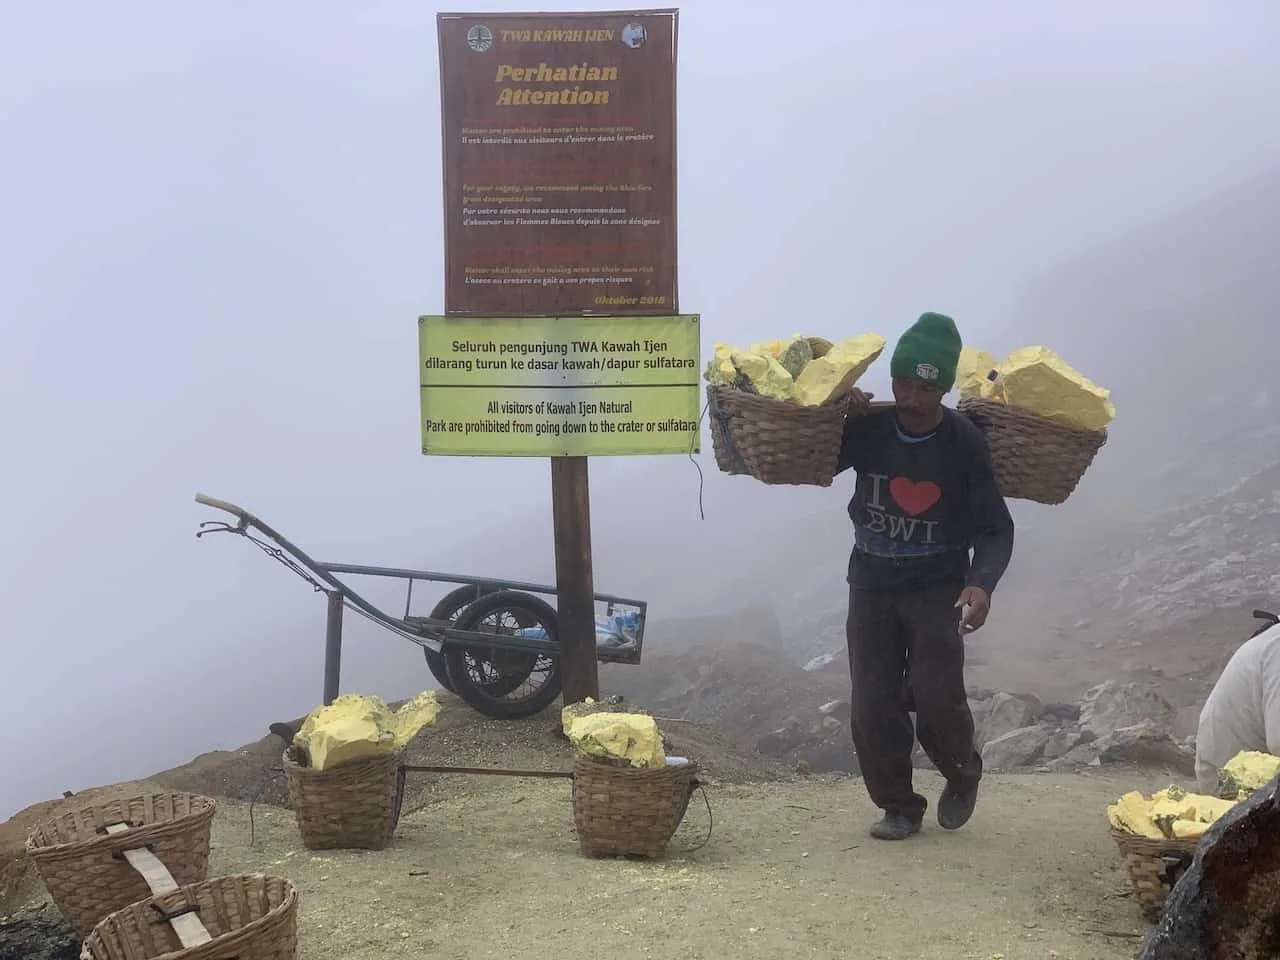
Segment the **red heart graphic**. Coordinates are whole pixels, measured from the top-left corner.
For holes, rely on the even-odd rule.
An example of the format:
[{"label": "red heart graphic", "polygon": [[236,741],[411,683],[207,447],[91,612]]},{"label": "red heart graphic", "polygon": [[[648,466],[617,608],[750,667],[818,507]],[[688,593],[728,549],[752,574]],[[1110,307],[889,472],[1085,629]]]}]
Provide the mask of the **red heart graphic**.
[{"label": "red heart graphic", "polygon": [[928,481],[916,482],[904,477],[896,477],[890,480],[889,491],[894,500],[911,516],[917,516],[925,512],[938,502],[941,496],[941,490],[935,483]]}]

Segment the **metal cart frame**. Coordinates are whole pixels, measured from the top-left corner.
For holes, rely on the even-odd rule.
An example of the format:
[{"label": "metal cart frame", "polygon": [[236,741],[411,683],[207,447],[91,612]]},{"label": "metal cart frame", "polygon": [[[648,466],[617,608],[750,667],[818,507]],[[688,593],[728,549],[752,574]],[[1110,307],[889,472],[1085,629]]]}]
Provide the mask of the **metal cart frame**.
[{"label": "metal cart frame", "polygon": [[[231,514],[237,522],[205,521],[195,535],[225,531],[244,536],[327,596],[323,702],[327,705],[339,695],[344,609],[348,608],[421,647],[436,678],[480,712],[495,718],[512,719],[541,711],[559,695],[558,663],[560,654],[555,609],[543,597],[555,598],[556,588],[547,584],[403,568],[317,561],[255,515],[235,504],[197,493],[196,502]],[[515,672],[543,657],[554,665],[554,678],[522,701],[504,701],[505,694],[494,697],[495,680],[476,680],[464,666],[483,661],[501,671],[517,664]],[[638,664],[641,659],[648,603],[606,593],[594,594],[609,616],[621,609],[638,612],[634,641],[621,646],[597,645],[597,660],[607,663]],[[393,616],[368,601],[339,576],[373,576],[407,581],[404,616]],[[546,633],[547,639],[470,628],[489,610],[517,610]],[[457,588],[440,601],[429,617],[411,615],[414,585],[421,582],[456,584]]]}]

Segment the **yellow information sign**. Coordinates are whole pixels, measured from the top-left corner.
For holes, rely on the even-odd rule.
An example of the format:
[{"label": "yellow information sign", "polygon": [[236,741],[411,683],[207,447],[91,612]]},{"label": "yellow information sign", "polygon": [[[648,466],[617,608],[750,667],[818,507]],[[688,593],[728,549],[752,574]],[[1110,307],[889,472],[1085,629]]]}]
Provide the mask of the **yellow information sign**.
[{"label": "yellow information sign", "polygon": [[700,446],[700,328],[697,314],[666,317],[493,318],[424,316],[419,319],[422,452],[428,455],[483,456],[591,456],[698,453]]}]

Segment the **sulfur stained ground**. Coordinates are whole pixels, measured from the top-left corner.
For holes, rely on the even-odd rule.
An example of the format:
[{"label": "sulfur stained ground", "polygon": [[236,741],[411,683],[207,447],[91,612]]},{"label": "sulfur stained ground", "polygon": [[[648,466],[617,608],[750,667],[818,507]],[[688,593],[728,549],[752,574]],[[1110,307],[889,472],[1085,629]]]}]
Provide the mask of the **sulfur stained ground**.
[{"label": "sulfur stained ground", "polygon": [[[768,783],[713,783],[707,788],[715,825],[707,845],[690,850],[707,835],[707,810],[698,796],[663,861],[590,860],[580,856],[572,830],[570,786],[564,781],[440,778],[424,804],[405,814],[393,845],[382,852],[309,852],[301,847],[291,811],[259,805],[254,812],[256,843],[250,847],[248,805],[221,801],[214,831],[213,872],[260,871],[290,876],[300,889],[301,960],[544,958],[574,955],[662,960],[857,956],[862,960],[1125,960],[1136,956],[1147,928],[1132,900],[1102,809],[1125,790],[1159,788],[1160,777],[1117,769],[1095,775],[988,776],[974,820],[963,831],[944,832],[929,818],[922,833],[901,844],[873,841],[865,833],[874,812],[858,779],[827,777]],[[934,797],[941,781],[925,772],[918,783]]]}]

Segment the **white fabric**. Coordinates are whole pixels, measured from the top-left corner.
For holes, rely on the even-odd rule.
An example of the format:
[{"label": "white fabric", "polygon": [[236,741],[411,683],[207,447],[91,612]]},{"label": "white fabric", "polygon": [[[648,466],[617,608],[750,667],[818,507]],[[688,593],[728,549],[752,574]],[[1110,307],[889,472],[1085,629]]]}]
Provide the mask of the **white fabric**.
[{"label": "white fabric", "polygon": [[1201,792],[1216,795],[1218,770],[1242,750],[1259,751],[1280,755],[1280,623],[1242,644],[1230,659],[1201,711],[1196,744],[1196,772]]}]

